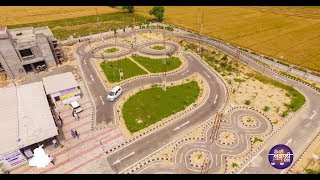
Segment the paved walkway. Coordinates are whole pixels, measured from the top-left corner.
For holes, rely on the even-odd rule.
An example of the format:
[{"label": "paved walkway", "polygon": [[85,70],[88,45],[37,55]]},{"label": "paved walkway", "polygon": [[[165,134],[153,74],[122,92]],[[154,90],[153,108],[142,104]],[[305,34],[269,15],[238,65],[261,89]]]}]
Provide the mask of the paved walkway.
[{"label": "paved walkway", "polygon": [[[83,107],[84,111],[79,114],[79,121],[77,121],[71,116],[72,111],[68,106],[60,105],[58,107],[61,114],[60,114],[64,124],[62,128],[62,134],[58,137],[63,137],[63,139],[59,139],[63,147],[58,147],[56,148],[52,145],[46,147],[45,152],[55,158],[55,165],[50,163],[47,167],[39,169],[36,167],[31,167],[27,164],[16,169],[11,172],[13,174],[66,174],[77,173],[75,174],[84,173],[96,174],[107,173],[113,173],[105,157],[106,156],[104,152],[108,149],[117,145],[125,141],[120,130],[115,127],[91,131],[92,123],[92,109],[90,101],[86,95],[78,102]],[[78,139],[72,137],[70,131],[72,130],[76,130],[81,137]]]}]

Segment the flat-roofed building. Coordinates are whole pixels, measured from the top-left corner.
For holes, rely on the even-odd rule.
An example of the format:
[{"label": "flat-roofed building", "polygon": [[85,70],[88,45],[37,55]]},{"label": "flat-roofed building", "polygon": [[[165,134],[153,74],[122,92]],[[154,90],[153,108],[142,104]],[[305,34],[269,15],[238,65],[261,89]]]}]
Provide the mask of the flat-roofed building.
[{"label": "flat-roofed building", "polygon": [[48,102],[43,86],[42,82],[33,83],[14,87],[4,88],[0,88],[0,112],[1,116],[0,121],[0,162],[5,162],[10,165],[10,168],[14,168],[27,161],[21,152],[25,148],[51,138],[55,137],[58,133]]},{"label": "flat-roofed building", "polygon": [[46,94],[50,97],[53,102],[54,103],[61,102],[62,104],[66,104],[70,103],[70,102],[81,98],[82,94],[82,93],[78,84],[75,78],[71,72],[66,72],[68,73],[64,73],[51,76],[44,77],[42,80],[43,82]]}]

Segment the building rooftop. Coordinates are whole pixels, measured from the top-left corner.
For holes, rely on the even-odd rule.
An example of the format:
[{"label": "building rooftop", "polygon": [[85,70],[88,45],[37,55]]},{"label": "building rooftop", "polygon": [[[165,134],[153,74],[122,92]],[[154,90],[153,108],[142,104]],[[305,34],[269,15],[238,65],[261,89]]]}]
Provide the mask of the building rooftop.
[{"label": "building rooftop", "polygon": [[[0,121],[0,154],[5,153],[37,143],[54,136],[58,135],[57,129],[54,122],[44,90],[42,82],[37,82],[35,83],[28,84],[15,87],[4,88],[0,88],[0,112],[1,116]],[[21,141],[18,144],[18,139]]]},{"label": "building rooftop", "polygon": [[16,42],[17,43],[19,44],[20,43],[32,42],[36,40],[35,37],[34,29],[31,27],[24,27],[22,28],[10,29],[9,31],[11,36]]},{"label": "building rooftop", "polygon": [[51,76],[45,77],[42,79],[45,89],[47,95],[50,94],[58,92],[64,90],[72,88],[79,86],[75,78],[71,72],[66,72],[68,73],[64,73]]},{"label": "building rooftop", "polygon": [[47,26],[43,27],[38,27],[34,28],[34,33],[37,34],[41,34],[42,33],[46,36],[53,36],[53,34],[49,28],[50,27]]}]

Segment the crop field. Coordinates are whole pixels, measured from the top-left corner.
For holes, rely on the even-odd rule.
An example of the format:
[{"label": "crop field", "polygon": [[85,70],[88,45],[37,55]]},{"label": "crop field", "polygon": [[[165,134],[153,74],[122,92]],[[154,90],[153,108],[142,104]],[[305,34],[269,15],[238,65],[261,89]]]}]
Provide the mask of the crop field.
[{"label": "crop field", "polygon": [[[221,6],[217,7],[212,6],[210,7],[190,7],[167,6],[165,9],[164,21],[179,26],[195,31],[199,32],[200,28],[199,22],[201,21],[202,12],[203,10],[203,33],[210,36],[221,39],[244,48],[252,50],[280,60],[289,62],[297,66],[308,68],[315,71],[320,72],[320,7],[246,7],[242,6],[234,7],[229,6],[225,7]],[[138,6],[135,11],[147,17],[152,17],[147,13],[152,7],[144,6]]]},{"label": "crop field", "polygon": [[50,21],[62,19],[79,17],[100,14],[104,14],[118,12],[120,11],[117,9],[106,6],[2,6],[0,13],[0,25],[13,25],[33,23]]},{"label": "crop field", "polygon": [[[133,24],[134,15],[133,14],[120,11],[117,9],[114,10],[119,12],[106,11],[105,14],[91,15],[79,17],[75,17],[71,18],[68,16],[63,16],[68,18],[61,19],[45,21],[30,23],[24,22],[28,24],[22,24],[8,25],[9,29],[23,27],[28,27],[32,26],[33,27],[48,26],[56,37],[60,40],[64,40],[71,36],[76,37],[103,32],[120,28],[124,28]],[[139,23],[146,22],[147,19],[140,15],[135,15],[135,23]],[[80,12],[77,13],[81,14]]]}]

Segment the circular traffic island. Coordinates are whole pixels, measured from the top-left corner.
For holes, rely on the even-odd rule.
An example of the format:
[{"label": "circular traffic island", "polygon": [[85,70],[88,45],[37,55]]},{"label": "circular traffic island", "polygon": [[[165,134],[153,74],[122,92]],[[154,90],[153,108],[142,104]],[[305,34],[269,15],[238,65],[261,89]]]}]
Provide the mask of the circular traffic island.
[{"label": "circular traffic island", "polygon": [[241,120],[243,125],[247,127],[252,127],[257,126],[258,122],[256,118],[249,116],[243,116]]},{"label": "circular traffic island", "polygon": [[165,91],[157,85],[153,85],[151,88],[140,91],[128,98],[128,100],[123,104],[122,111],[122,116],[126,126],[130,133],[134,133],[147,127],[163,119],[179,112],[185,109],[190,105],[196,101],[200,93],[200,88],[197,81],[191,81],[189,82],[175,86],[168,86]]},{"label": "circular traffic island", "polygon": [[150,49],[155,50],[159,50],[157,51],[162,50],[163,50],[166,48],[162,45],[152,45],[154,46],[150,46],[149,45]]},{"label": "circular traffic island", "polygon": [[204,151],[196,150],[198,151],[195,151],[191,153],[189,158],[190,162],[190,165],[196,167],[202,167],[205,162],[206,159],[208,159],[208,153]]},{"label": "circular traffic island", "polygon": [[225,145],[231,145],[235,142],[235,138],[236,136],[234,132],[225,130],[226,131],[221,131],[219,134],[218,139],[220,144]]}]

